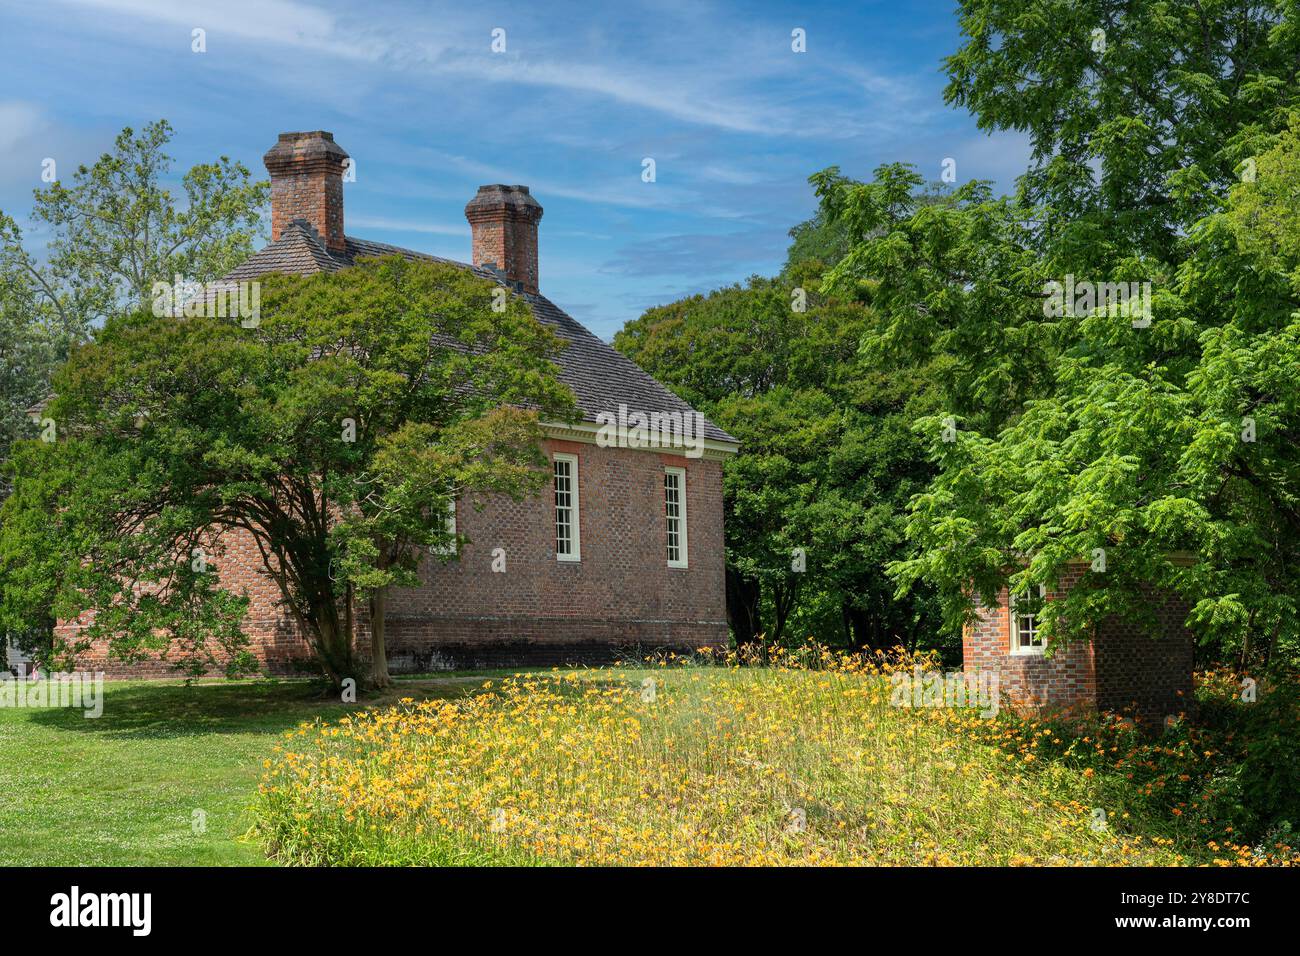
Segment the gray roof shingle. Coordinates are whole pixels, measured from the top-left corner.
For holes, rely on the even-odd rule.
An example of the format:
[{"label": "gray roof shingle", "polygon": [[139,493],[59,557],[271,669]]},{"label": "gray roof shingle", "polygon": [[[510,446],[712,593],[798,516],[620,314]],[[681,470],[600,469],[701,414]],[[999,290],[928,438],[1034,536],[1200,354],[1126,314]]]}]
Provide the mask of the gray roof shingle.
[{"label": "gray roof shingle", "polygon": [[[224,278],[223,282],[236,282],[274,273],[302,275],[335,271],[350,266],[358,258],[398,255],[415,260],[440,262],[467,269],[486,279],[510,287],[527,301],[537,319],[553,330],[566,345],[557,358],[561,380],[572,389],[584,421],[595,423],[597,412],[618,412],[620,404],[644,413],[694,412],[694,409],[622,354],[611,347],[542,295],[522,292],[498,272],[390,245],[346,237],[346,255],[330,253],[309,223],[294,219],[277,240],[262,248]],[[734,444],[738,440],[704,418],[704,438]]]}]

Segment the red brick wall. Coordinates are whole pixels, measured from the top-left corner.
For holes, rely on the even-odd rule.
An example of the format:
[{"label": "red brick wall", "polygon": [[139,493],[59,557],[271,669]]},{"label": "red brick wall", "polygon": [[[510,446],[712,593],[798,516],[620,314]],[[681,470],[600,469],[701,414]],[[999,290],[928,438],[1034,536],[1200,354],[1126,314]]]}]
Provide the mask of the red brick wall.
[{"label": "red brick wall", "polygon": [[[528,501],[491,500],[479,511],[469,501],[457,503],[457,530],[470,539],[456,560],[426,559],[423,587],[394,591],[388,603],[386,644],[392,671],[604,661],[657,648],[683,649],[726,646],[721,462],[548,439],[546,454],[560,451],[578,455],[580,562],[555,560],[553,497],[549,489]],[[278,589],[260,571],[262,563],[253,542],[242,534],[225,538],[225,553],[211,559],[224,585],[253,598],[245,626],[253,640],[252,650],[269,672],[285,674],[310,666],[310,649],[286,616],[277,611]],[[689,568],[667,568],[663,481],[664,465],[685,467]],[[111,676],[165,676],[172,673],[164,664],[113,665],[101,644],[79,662],[81,666],[107,670]],[[369,634],[363,620],[358,639],[359,656],[369,658]],[[505,549],[506,572],[492,572],[492,550]],[[71,637],[77,625],[63,624],[60,633]]]},{"label": "red brick wall", "polygon": [[1115,618],[1105,620],[1097,627],[1097,699],[1099,708],[1118,711],[1131,710],[1147,719],[1161,721],[1167,716],[1192,711],[1192,675],[1194,667],[1194,640],[1184,625],[1190,606],[1184,601],[1152,591],[1149,602],[1156,621],[1151,627]]},{"label": "red brick wall", "polygon": [[[278,609],[279,593],[277,585],[261,571],[263,565],[257,548],[251,536],[239,530],[222,536],[220,552],[208,556],[208,566],[217,573],[223,586],[238,594],[248,594],[250,605],[243,626],[251,641],[250,652],[254,654],[263,669],[271,673],[288,675],[309,670],[320,672],[313,665],[310,647],[290,618]],[[175,677],[179,674],[169,661],[156,656],[147,661],[125,664],[110,657],[108,641],[99,641],[77,658],[78,668],[103,671],[111,678]],[[56,629],[56,639],[70,644],[75,643],[83,626],[89,623],[89,617],[79,622],[61,622]]]},{"label": "red brick wall", "polygon": [[[1088,709],[1096,705],[1096,685],[1093,649],[1090,643],[1078,643],[1059,649],[1050,657],[1043,654],[1011,654],[1011,626],[1006,589],[1002,589],[993,608],[981,607],[978,623],[963,630],[963,667],[969,672],[993,670],[998,673],[1000,691],[1014,708],[1026,710],[1067,710]],[[1054,598],[1054,592],[1048,592],[1048,600]]]},{"label": "red brick wall", "polygon": [[[1190,707],[1194,641],[1185,626],[1187,604],[1151,592],[1158,622],[1155,628],[1111,618],[1096,627],[1092,640],[1060,648],[1052,655],[1011,653],[1011,627],[1006,589],[1001,590],[995,607],[980,607],[977,622],[963,631],[964,668],[968,671],[995,670],[999,675],[1000,691],[1016,709],[1041,711],[1093,709],[1116,710],[1131,709],[1147,720],[1162,720],[1167,714],[1176,714]],[[1048,601],[1074,586],[1089,569],[1082,563],[1070,567],[1055,591],[1048,591]]]},{"label": "red brick wall", "polygon": [[[518,503],[497,500],[478,512],[469,501],[457,503],[458,531],[470,538],[457,560],[425,562],[423,588],[395,592],[389,599],[386,646],[393,666],[478,666],[521,663],[597,662],[645,648],[689,648],[727,645],[720,462],[551,440],[545,443],[546,453],[563,452],[578,455],[580,562],[555,560],[553,498],[549,489],[540,498]],[[663,477],[665,464],[687,468],[688,569],[667,567]],[[492,551],[499,547],[505,550],[506,572],[492,572]]]}]

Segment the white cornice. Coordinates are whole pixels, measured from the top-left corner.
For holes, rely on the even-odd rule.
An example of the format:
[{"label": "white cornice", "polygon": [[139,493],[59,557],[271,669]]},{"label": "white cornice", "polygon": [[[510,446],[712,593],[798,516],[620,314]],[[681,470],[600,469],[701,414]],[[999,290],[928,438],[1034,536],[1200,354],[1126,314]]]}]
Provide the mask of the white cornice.
[{"label": "white cornice", "polygon": [[[598,444],[597,437],[605,426],[584,422],[573,423],[541,422],[542,428],[548,438],[576,441],[589,444]],[[667,445],[653,443],[630,447],[627,442],[627,430],[619,430],[617,444],[606,447],[617,447],[640,452],[667,453],[691,457],[690,452],[694,450],[681,444]],[[705,438],[700,443],[701,453],[697,457],[704,460],[723,461],[739,452],[739,444]]]}]

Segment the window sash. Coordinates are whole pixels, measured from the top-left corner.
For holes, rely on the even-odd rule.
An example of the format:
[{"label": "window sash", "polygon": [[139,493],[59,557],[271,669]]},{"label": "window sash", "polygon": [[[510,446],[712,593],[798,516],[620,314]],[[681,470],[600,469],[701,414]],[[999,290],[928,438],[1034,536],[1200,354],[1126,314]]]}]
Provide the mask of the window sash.
[{"label": "window sash", "polygon": [[1045,596],[1046,589],[1040,586],[1038,599],[1032,599],[1028,593],[1011,593],[1009,600],[1009,615],[1011,623],[1011,653],[1037,653],[1044,649],[1045,644],[1039,633],[1039,624],[1037,620],[1037,613]]},{"label": "window sash", "polygon": [[670,467],[664,470],[664,505],[666,540],[666,555],[668,567],[688,567],[688,545],[686,491],[686,474],[683,468]]},{"label": "window sash", "polygon": [[578,460],[575,455],[555,454],[553,458],[553,489],[555,508],[555,549],[557,561],[579,561],[580,556],[579,491]]},{"label": "window sash", "polygon": [[444,521],[444,529],[451,539],[440,546],[435,546],[432,550],[435,554],[447,556],[456,556],[458,552],[455,537],[457,533],[457,505],[455,497],[448,500]]}]

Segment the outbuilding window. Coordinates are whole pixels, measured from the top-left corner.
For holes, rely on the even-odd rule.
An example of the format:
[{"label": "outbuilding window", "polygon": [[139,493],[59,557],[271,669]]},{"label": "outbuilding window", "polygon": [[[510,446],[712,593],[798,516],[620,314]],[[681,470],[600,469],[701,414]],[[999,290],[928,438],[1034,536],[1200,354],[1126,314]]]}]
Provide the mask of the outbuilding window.
[{"label": "outbuilding window", "polygon": [[1046,596],[1046,588],[1040,585],[1036,590],[1012,594],[1009,609],[1011,624],[1011,653],[1016,654],[1028,654],[1041,653],[1044,647],[1043,639],[1039,633],[1038,616]]}]

